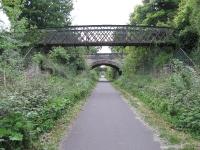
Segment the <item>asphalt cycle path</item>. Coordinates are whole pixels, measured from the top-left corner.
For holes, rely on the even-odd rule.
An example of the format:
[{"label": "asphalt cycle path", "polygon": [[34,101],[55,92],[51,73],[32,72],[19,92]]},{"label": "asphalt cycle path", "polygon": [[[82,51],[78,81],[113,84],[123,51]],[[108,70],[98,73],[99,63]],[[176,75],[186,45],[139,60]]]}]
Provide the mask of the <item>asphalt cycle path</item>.
[{"label": "asphalt cycle path", "polygon": [[154,140],[153,132],[139,120],[137,118],[136,114],[132,111],[130,107],[122,98],[117,90],[113,88],[111,84],[103,79],[104,82],[99,82],[96,87],[93,91],[86,104],[83,108],[75,122],[73,123],[68,135],[60,142],[59,150],[160,150],[160,143]]}]

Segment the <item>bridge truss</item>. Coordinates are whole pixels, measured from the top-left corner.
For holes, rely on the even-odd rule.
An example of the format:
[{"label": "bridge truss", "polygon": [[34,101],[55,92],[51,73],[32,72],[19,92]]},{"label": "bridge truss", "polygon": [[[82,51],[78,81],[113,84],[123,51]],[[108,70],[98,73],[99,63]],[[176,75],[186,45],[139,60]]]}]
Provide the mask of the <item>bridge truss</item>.
[{"label": "bridge truss", "polygon": [[64,28],[57,28],[53,29],[53,28],[42,30],[42,40],[38,42],[40,45],[47,46],[147,46],[156,44],[157,45],[173,45],[175,36],[174,35],[174,30],[170,28],[160,27],[142,26],[122,25],[87,25],[83,26],[68,26]]}]

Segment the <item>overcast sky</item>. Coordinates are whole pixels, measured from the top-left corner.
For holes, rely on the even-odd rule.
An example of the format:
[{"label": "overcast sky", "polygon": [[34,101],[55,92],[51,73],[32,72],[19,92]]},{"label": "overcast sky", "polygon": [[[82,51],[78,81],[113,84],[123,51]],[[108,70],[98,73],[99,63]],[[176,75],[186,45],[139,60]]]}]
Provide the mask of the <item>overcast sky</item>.
[{"label": "overcast sky", "polygon": [[[3,27],[4,28],[9,27],[9,23],[8,18],[3,12],[0,8],[0,28]],[[0,6],[1,8],[1,4],[0,2]],[[1,3],[1,0],[0,1]]]},{"label": "overcast sky", "polygon": [[73,20],[73,24],[75,25],[84,24],[82,25],[89,24],[127,24],[129,19],[130,13],[133,12],[134,9],[136,5],[141,4],[141,1],[143,0],[74,0],[74,10],[72,13]]}]

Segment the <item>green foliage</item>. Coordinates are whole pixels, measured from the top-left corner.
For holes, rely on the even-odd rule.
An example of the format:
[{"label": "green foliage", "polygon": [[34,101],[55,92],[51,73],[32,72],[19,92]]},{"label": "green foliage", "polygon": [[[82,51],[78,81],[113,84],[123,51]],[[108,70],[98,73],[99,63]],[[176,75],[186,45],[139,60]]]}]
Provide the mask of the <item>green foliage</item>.
[{"label": "green foliage", "polygon": [[186,0],[182,0],[179,5],[179,9],[177,15],[174,20],[177,29],[178,28],[180,30],[179,33],[179,38],[180,36],[179,42],[182,47],[183,48],[189,53],[195,49],[196,49],[198,45],[200,32],[199,25],[200,22],[199,17],[200,13],[199,12],[200,9],[199,8],[200,5],[198,0],[192,0],[188,1]]},{"label": "green foliage", "polygon": [[[1,118],[0,127],[1,125],[0,134],[0,142],[1,148],[12,149],[31,149],[34,145],[34,141],[38,139],[38,136],[45,132],[49,131],[54,125],[56,120],[58,119],[72,107],[76,103],[85,97],[86,97],[90,90],[93,86],[95,82],[96,78],[94,73],[90,74],[86,73],[76,77],[72,77],[69,79],[53,76],[36,77],[32,79],[26,80],[20,80],[16,82],[14,86],[10,85],[5,89],[0,86],[1,90],[0,97],[0,120]],[[37,147],[34,148],[37,149]]]},{"label": "green foliage", "polygon": [[57,47],[55,48],[50,52],[49,57],[54,60],[61,63],[66,64],[68,63],[66,62],[68,62],[70,57],[68,53],[67,54],[67,50],[61,47]]},{"label": "green foliage", "polygon": [[125,59],[125,61],[123,69],[124,74],[129,75],[134,74],[137,70],[138,68],[142,67],[144,62],[149,58],[147,57],[146,57],[150,51],[149,50],[151,49],[145,48],[141,48],[131,47],[127,47],[125,50],[128,55],[127,56]]},{"label": "green foliage", "polygon": [[73,49],[75,48],[70,49],[66,49],[62,47],[55,47],[46,55],[47,54],[36,53],[33,58],[33,60],[41,69],[43,71],[49,72],[50,74],[59,75],[67,77],[68,75],[69,74],[73,72],[75,74],[77,74],[87,69],[84,57],[84,53],[85,49],[79,48],[81,49]]},{"label": "green foliage", "polygon": [[165,52],[161,52],[158,54],[159,55],[155,57],[154,62],[155,67],[162,67],[163,66],[171,60],[172,56],[172,54],[168,54],[168,53],[164,51]]},{"label": "green foliage", "polygon": [[200,83],[200,77],[196,71],[190,67],[182,65],[184,64],[178,60],[174,60],[173,65],[174,71],[171,75],[164,78],[156,78],[152,76],[143,75],[139,74],[140,75],[134,75],[128,78],[129,77],[124,76],[120,79],[116,81],[117,84],[132,94],[137,96],[146,104],[155,111],[159,113],[169,121],[173,123],[175,128],[185,131],[189,132],[198,138],[200,135],[200,108],[199,110],[200,102],[200,97],[199,93],[200,89],[199,87]]},{"label": "green foliage", "polygon": [[[13,34],[5,34],[1,37],[9,43],[6,45],[14,44],[12,45],[16,47],[14,48],[21,48],[25,46],[28,46],[29,44],[25,38],[24,37],[26,33],[24,33],[28,30],[26,29],[27,25],[27,22],[25,18],[20,18],[20,16],[22,12],[21,10],[23,7],[22,1],[20,0],[11,1],[7,0],[2,0],[3,8],[9,18],[9,19],[11,26],[10,32]],[[6,44],[5,41],[4,44]],[[9,48],[8,46],[7,49]],[[15,34],[16,33],[18,34]]]},{"label": "green foliage", "polygon": [[174,20],[177,28],[178,27],[181,29],[185,29],[183,28],[187,26],[190,25],[190,20],[189,16],[192,10],[191,9],[188,5],[188,2],[186,0],[182,0],[179,5],[179,7],[177,15]]},{"label": "green foliage", "polygon": [[114,68],[110,67],[106,67],[106,69],[105,74],[107,79],[109,80],[113,80],[118,78],[120,74],[118,70]]},{"label": "green foliage", "polygon": [[194,51],[194,48],[197,48],[198,40],[199,42],[199,37],[196,31],[189,27],[187,28],[186,28],[183,30],[181,30],[179,36],[180,46],[184,48],[187,53],[190,54],[193,49]]},{"label": "green foliage", "polygon": [[131,76],[138,72],[148,73],[154,69],[152,68],[156,68],[158,69],[163,67],[164,65],[169,63],[172,57],[172,52],[171,48],[162,48],[162,49],[154,47],[155,48],[149,47],[150,48],[134,47],[127,47],[125,50],[126,54],[127,54],[124,61],[123,70],[123,74],[127,76]]},{"label": "green foliage", "polygon": [[2,146],[1,148],[9,149],[13,149],[17,148],[15,146],[19,143],[24,140],[25,144],[20,147],[22,148],[26,148],[30,143],[30,141],[29,140],[31,135],[28,132],[32,129],[32,125],[26,120],[25,119],[20,112],[10,112],[10,113],[2,118],[3,117],[0,117],[1,119],[0,125],[1,127],[0,132],[1,146]]},{"label": "green foliage", "polygon": [[[173,49],[168,47],[164,47],[160,48],[155,46],[151,46],[147,47],[129,47],[124,49],[124,50],[127,54],[127,56],[125,60],[123,71],[125,75],[130,76],[139,71],[147,72],[153,69],[154,68],[161,68],[167,63],[168,63],[172,55],[174,50]],[[130,24],[135,25],[160,26],[170,27],[174,26],[174,18],[178,10],[179,2],[181,1],[177,0],[155,0],[151,1],[147,0],[148,1],[143,1],[143,5],[138,6],[132,14],[131,13],[130,20]]]},{"label": "green foliage", "polygon": [[58,63],[64,64],[68,65],[70,69],[75,71],[78,70],[76,71],[81,71],[85,69],[86,68],[85,63],[84,57],[82,56],[84,56],[84,52],[87,50],[83,48],[71,48],[65,49],[61,47],[56,47],[58,48],[54,48],[49,54],[49,58],[52,59]]},{"label": "green foliage", "polygon": [[[130,24],[137,25],[146,25],[174,27],[177,29],[177,45],[186,51],[195,61],[198,64],[200,56],[199,50],[199,37],[200,29],[199,27],[200,21],[199,17],[200,13],[199,9],[200,4],[198,0],[156,0],[150,1],[146,0],[148,1],[143,1],[143,5],[138,6],[135,10],[130,17]],[[137,69],[142,67],[142,65],[147,68],[151,68],[160,66],[167,62],[167,55],[165,60],[161,63],[159,63],[159,59],[164,59],[162,52],[165,48],[160,49],[160,53],[155,46],[149,48],[152,53],[147,52],[149,51],[141,48],[131,48],[134,52],[127,52],[130,53],[127,58],[125,70],[134,70],[131,72],[137,71]],[[169,58],[176,51],[168,49],[167,54]],[[141,50],[146,52],[142,54]],[[145,63],[144,65],[143,60]]]},{"label": "green foliage", "polygon": [[42,53],[38,53],[34,55],[32,59],[34,63],[39,64],[41,64],[45,59],[45,55],[40,54]]},{"label": "green foliage", "polygon": [[172,25],[172,21],[177,10],[179,2],[179,0],[167,0],[163,1],[159,0],[154,0],[152,1],[143,1],[144,4],[140,6],[138,6],[132,14],[130,20],[131,24],[135,24],[150,25],[157,25],[161,24],[167,26]]},{"label": "green foliage", "polygon": [[[193,51],[192,50],[191,57],[195,63],[198,68],[200,68],[200,60],[199,62],[200,58],[200,49],[199,48],[197,49]],[[198,47],[199,47],[199,46],[198,45]]]},{"label": "green foliage", "polygon": [[33,26],[35,26],[39,28],[52,27],[62,27],[71,24],[70,13],[73,7],[72,1],[70,0],[28,0],[24,0],[21,17],[22,17],[26,18],[28,22],[30,27]]},{"label": "green foliage", "polygon": [[[34,29],[36,25],[38,28],[49,27],[59,27],[71,24],[70,23],[70,12],[72,9],[72,1],[70,0],[16,0],[12,1],[8,0],[2,0],[3,8],[6,14],[8,15],[11,25],[9,32],[1,31],[0,40],[0,123],[0,149],[16,149],[14,150],[41,149],[35,143],[38,139],[40,135],[51,130],[59,118],[70,110],[77,102],[86,97],[89,92],[92,88],[97,78],[95,72],[90,73],[86,68],[84,57],[85,52],[95,51],[98,49],[95,48],[87,50],[84,48],[70,48],[66,49],[61,47],[55,47],[48,53],[38,53],[39,50],[30,47],[35,47],[35,41],[39,35]],[[27,33],[28,29],[32,31]]]},{"label": "green foliage", "polygon": [[[186,66],[181,62],[176,60],[172,62],[173,72],[167,74],[161,74],[162,78],[158,78],[156,73],[156,77],[152,74],[159,72],[164,65],[170,63],[176,53],[173,49],[165,47],[160,48],[153,46],[148,48],[134,47],[129,47],[124,49],[127,55],[123,67],[123,75],[120,79],[116,81],[117,84],[132,94],[137,96],[152,109],[160,114],[174,125],[175,128],[188,132],[198,137],[200,136],[200,124],[199,120],[200,108],[199,110],[200,102],[199,88],[200,82],[200,78],[198,73],[193,68]],[[130,17],[130,23],[134,25],[140,24],[145,25],[163,26],[174,27],[178,29],[177,31],[178,35],[177,45],[183,48],[193,59],[199,65],[200,54],[199,41],[200,30],[199,25],[200,24],[199,13],[200,4],[198,0],[155,0],[145,0],[142,5],[137,7]]]}]

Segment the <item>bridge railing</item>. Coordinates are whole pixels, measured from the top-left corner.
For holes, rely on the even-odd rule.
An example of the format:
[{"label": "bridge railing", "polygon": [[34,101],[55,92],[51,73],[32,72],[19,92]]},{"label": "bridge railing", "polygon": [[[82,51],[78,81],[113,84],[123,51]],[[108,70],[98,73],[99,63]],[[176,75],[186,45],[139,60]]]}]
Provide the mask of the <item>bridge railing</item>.
[{"label": "bridge railing", "polygon": [[161,27],[143,26],[121,25],[90,25],[86,26],[70,26],[63,28],[48,29],[42,30],[43,34],[43,38],[39,43],[39,44],[44,45],[54,45],[75,46],[136,46],[156,44],[162,44],[166,45],[169,44],[173,44],[174,34],[174,30],[170,28]]}]

